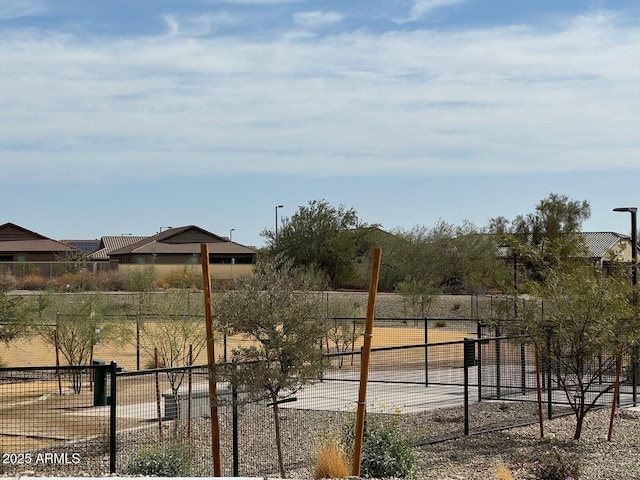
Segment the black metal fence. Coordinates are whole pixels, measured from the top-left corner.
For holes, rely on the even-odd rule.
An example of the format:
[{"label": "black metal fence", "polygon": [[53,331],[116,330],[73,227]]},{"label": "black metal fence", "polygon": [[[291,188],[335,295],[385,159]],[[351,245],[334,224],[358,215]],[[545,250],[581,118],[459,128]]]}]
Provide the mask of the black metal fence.
[{"label": "black metal fence", "polygon": [[[145,446],[182,439],[190,442],[196,458],[194,476],[212,476],[211,423],[207,366],[122,371],[113,363],[78,367],[0,368],[0,473],[14,473],[24,471],[73,475],[84,473],[126,472],[127,466]],[[479,322],[462,322],[445,325],[465,337],[461,340],[418,343],[372,348],[367,397],[367,415],[395,416],[399,425],[416,445],[537,422],[537,374],[534,351],[519,338],[492,336],[492,330]],[[354,339],[352,350],[327,352],[328,365],[319,381],[300,390],[280,405],[284,459],[288,472],[311,466],[318,445],[329,436],[339,435],[345,425],[354,420],[362,352]],[[277,474],[272,407],[264,402],[246,403],[242,393],[233,390],[225,373],[230,366],[222,363],[216,367],[221,457],[225,476],[264,476]],[[546,419],[570,411],[557,374],[543,364],[539,371]],[[634,361],[623,358],[624,381],[617,402],[624,405],[635,404]],[[409,330],[417,328],[425,340],[435,339],[444,327],[435,320],[407,319],[399,323]],[[599,385],[594,385],[593,394],[610,387],[614,375],[606,369]],[[611,406],[613,392],[602,396],[598,405]],[[396,342],[407,343],[401,335]]]}]

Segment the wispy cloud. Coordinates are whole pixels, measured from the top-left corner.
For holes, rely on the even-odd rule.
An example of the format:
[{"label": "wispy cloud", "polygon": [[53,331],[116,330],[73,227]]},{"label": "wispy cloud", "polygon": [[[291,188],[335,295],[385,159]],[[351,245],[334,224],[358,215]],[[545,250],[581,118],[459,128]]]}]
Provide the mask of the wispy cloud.
[{"label": "wispy cloud", "polygon": [[310,12],[298,12],[294,14],[294,22],[301,27],[313,29],[340,22],[342,19],[342,15],[338,13],[334,12],[308,11]]},{"label": "wispy cloud", "polygon": [[[280,37],[259,41],[243,36],[190,36],[132,37],[119,40],[78,38],[67,34],[42,33],[33,37],[18,32],[0,37],[0,161],[5,179],[55,177],[78,181],[231,172],[282,172],[315,175],[352,174],[384,174],[435,175],[546,172],[637,167],[638,137],[634,130],[640,105],[637,89],[640,79],[640,30],[628,19],[602,13],[570,19],[554,33],[525,26],[463,31],[390,31],[379,34],[360,30],[299,41]],[[185,32],[183,22],[166,17],[174,33]]]},{"label": "wispy cloud", "polygon": [[165,23],[168,35],[193,36],[201,36],[209,34],[214,31],[219,27],[232,25],[234,22],[233,16],[225,12],[185,16],[180,17],[174,14],[166,14],[162,17]]},{"label": "wispy cloud", "polygon": [[0,0],[0,21],[5,20],[43,14],[47,9],[41,1],[33,0]]},{"label": "wispy cloud", "polygon": [[409,17],[404,21],[411,21],[419,19],[423,17],[430,12],[438,8],[446,7],[459,4],[469,0],[414,0],[414,3],[410,11]]}]

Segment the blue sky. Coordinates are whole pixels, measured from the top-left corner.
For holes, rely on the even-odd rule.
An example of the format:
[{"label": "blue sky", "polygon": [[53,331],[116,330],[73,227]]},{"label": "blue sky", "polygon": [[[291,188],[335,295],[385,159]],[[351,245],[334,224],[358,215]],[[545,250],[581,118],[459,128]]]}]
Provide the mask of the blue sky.
[{"label": "blue sky", "polygon": [[194,224],[226,237],[233,228],[233,240],[248,245],[262,245],[261,230],[274,228],[276,204],[283,219],[314,198],[356,209],[362,222],[380,224],[387,229],[433,226],[439,219],[457,225],[467,220],[482,228],[491,217],[527,214],[551,192],[591,202],[592,213],[583,230],[629,232],[630,216],[610,211],[617,206],[640,206],[640,87],[640,6],[637,1],[539,0],[0,0],[0,223],[13,222],[55,239],[97,238],[121,234],[150,235],[166,227]]}]

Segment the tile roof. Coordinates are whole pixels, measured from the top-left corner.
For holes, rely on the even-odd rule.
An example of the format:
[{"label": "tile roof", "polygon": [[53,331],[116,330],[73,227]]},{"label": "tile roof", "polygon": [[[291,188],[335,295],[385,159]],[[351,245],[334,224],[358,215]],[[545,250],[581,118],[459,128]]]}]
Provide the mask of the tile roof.
[{"label": "tile roof", "polygon": [[209,254],[255,254],[255,249],[247,247],[205,230],[193,225],[168,229],[149,237],[144,237],[139,240],[109,253],[112,255],[141,254],[200,254],[200,241],[185,241],[181,235],[192,231],[211,240],[206,242],[209,246]]},{"label": "tile roof", "polygon": [[108,260],[111,253],[117,250],[149,237],[141,236],[121,235],[119,236],[105,236],[101,238],[100,243],[101,248],[94,252],[90,257],[94,260]]},{"label": "tile roof", "polygon": [[615,232],[582,232],[589,255],[592,258],[601,258],[605,257],[607,253],[614,249],[620,240],[630,240],[629,236],[620,234]]}]

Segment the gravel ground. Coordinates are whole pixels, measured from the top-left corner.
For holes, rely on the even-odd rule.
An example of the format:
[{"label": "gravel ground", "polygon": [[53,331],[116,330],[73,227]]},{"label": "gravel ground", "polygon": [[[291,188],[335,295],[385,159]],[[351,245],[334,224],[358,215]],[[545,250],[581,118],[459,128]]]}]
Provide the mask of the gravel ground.
[{"label": "gravel ground", "polygon": [[[562,452],[563,458],[575,459],[580,463],[582,480],[599,480],[640,479],[640,413],[629,410],[619,410],[615,418],[612,443],[606,441],[610,412],[605,409],[588,414],[580,442],[572,441],[575,424],[573,415],[545,421],[545,439],[540,439],[539,424],[478,435],[417,447],[418,467],[415,480],[445,479],[450,480],[483,480],[496,478],[494,474],[497,465],[506,465],[518,480],[535,479],[533,464],[549,462],[555,449]],[[344,415],[331,412],[291,412],[285,412],[283,424],[285,443],[296,446],[288,449],[288,478],[311,479],[310,469],[313,453],[321,438],[344,422]],[[3,476],[25,475],[90,476],[105,475],[109,470],[108,444],[103,437],[92,441],[68,445],[55,451],[66,455],[66,463],[31,465],[1,465]],[[261,432],[241,432],[245,439],[247,435],[257,436],[256,441],[243,444],[241,452],[241,475],[278,477],[277,470],[274,466],[265,468],[265,464],[275,465],[274,460],[275,455],[267,416],[262,412],[254,411],[255,421],[264,423]],[[192,441],[197,461],[196,475],[207,476],[211,473],[209,419],[198,419],[194,424]],[[118,472],[122,470],[135,453],[137,446],[155,441],[157,429],[152,427],[119,434],[118,445]],[[401,427],[414,439],[416,432],[438,430],[442,436],[452,427],[441,419],[448,417],[442,412],[435,418],[432,412],[428,415],[401,416],[404,422]],[[500,404],[484,404],[482,414],[486,417],[502,416],[501,422],[513,422],[521,407],[505,408]],[[300,442],[300,422],[294,421],[295,415],[302,415],[315,428],[304,427],[306,441]],[[230,451],[230,446],[222,434],[223,464],[231,462],[225,452]],[[221,417],[221,433],[229,427],[226,417]],[[225,466],[224,475],[231,476],[230,466]]]}]

